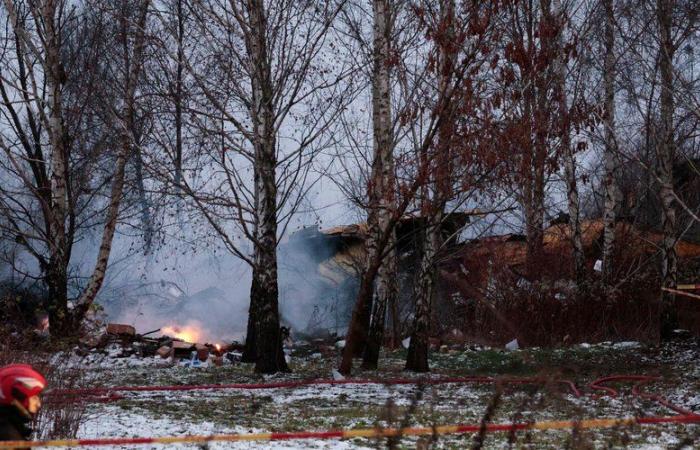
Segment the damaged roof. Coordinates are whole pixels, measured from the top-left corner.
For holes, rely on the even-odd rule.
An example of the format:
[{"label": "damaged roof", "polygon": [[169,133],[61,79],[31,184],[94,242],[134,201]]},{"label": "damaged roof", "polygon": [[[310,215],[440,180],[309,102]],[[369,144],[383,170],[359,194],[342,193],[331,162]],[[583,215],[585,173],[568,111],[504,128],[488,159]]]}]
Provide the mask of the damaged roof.
[{"label": "damaged roof", "polygon": [[[517,234],[507,234],[505,235],[484,237],[464,244],[458,253],[447,259],[446,263],[467,259],[485,259],[496,260],[509,266],[518,266],[525,263],[527,252],[525,237]],[[663,237],[662,233],[652,230],[641,230],[630,223],[621,221],[616,224],[616,235],[619,242],[624,242],[634,254],[652,254],[659,251]],[[557,223],[544,230],[543,240],[545,253],[554,254],[567,254],[571,252],[571,234],[569,225],[565,223]],[[589,258],[599,258],[602,245],[604,226],[603,221],[599,219],[581,221],[582,242],[585,254]],[[700,257],[700,244],[684,240],[679,240],[676,245],[676,251],[679,258],[687,259]]]}]

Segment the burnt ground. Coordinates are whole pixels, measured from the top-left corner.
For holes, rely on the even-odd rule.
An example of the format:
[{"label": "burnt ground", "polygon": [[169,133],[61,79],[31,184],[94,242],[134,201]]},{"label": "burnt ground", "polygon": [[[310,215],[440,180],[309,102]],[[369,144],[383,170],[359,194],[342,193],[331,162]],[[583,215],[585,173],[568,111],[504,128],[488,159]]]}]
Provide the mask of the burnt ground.
[{"label": "burnt ground", "polygon": [[[679,405],[700,413],[700,340],[689,339],[656,346],[627,342],[590,345],[584,344],[562,349],[526,349],[511,351],[488,348],[473,348],[432,354],[430,377],[448,376],[536,377],[572,380],[584,394],[579,399],[558,383],[498,387],[490,384],[409,385],[357,384],[243,391],[239,390],[133,393],[116,402],[89,405],[79,433],[81,437],[162,436],[177,434],[245,433],[251,432],[317,430],[382,426],[427,426],[462,423],[479,423],[488,409],[492,409],[492,422],[555,420],[676,414],[654,401],[632,396],[630,383],[612,384],[621,392],[617,398],[597,395],[586,386],[596,378],[614,374],[654,375],[663,379],[645,387],[645,391],[661,394]],[[68,363],[75,368],[89,368],[91,385],[113,386],[268,382],[292,379],[330,378],[339,355],[324,357],[317,353],[301,351],[293,354],[290,365],[294,373],[269,377],[254,375],[252,366],[245,364],[195,369],[177,366],[156,358],[117,358],[96,354],[80,358],[73,356]],[[700,447],[700,426],[671,424],[603,430],[532,431],[511,436],[503,433],[488,435],[482,448],[685,448]],[[387,440],[356,439],[348,441],[297,441],[255,444],[212,444],[210,448],[387,448]],[[472,448],[476,437],[467,434],[436,437],[432,439],[403,438],[393,443],[398,448]],[[374,371],[355,371],[353,377],[379,379],[416,376],[402,371],[405,349],[383,354],[381,369]]]}]

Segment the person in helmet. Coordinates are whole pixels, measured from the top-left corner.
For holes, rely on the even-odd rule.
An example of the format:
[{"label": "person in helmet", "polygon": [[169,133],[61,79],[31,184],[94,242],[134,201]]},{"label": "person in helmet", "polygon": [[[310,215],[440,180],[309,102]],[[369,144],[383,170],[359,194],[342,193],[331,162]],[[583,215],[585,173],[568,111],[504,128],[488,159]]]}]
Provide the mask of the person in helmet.
[{"label": "person in helmet", "polygon": [[0,441],[14,441],[29,440],[33,430],[29,426],[41,408],[41,400],[40,395],[46,386],[46,379],[29,365],[23,364],[13,364],[0,368]]}]

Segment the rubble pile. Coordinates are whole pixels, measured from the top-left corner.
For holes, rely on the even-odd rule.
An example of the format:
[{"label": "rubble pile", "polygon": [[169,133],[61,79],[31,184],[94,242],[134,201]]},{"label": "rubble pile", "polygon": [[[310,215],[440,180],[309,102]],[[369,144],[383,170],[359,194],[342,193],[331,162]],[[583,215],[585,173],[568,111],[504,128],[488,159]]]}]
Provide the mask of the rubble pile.
[{"label": "rubble pile", "polygon": [[191,367],[221,366],[225,364],[235,364],[242,359],[243,345],[237,342],[233,342],[225,344],[195,343],[189,342],[166,335],[151,337],[162,330],[155,330],[142,334],[138,334],[133,326],[124,324],[110,323],[104,329],[100,329],[82,337],[76,352],[82,356],[95,352],[108,353],[115,358],[131,358],[138,357],[143,358],[156,357],[176,363]]},{"label": "rubble pile", "polygon": [[[238,342],[216,344],[191,342],[163,333],[169,328],[154,330],[140,335],[132,325],[109,323],[104,327],[94,330],[80,339],[80,344],[76,351],[79,356],[106,354],[111,358],[130,358],[135,360],[153,358],[166,364],[177,364],[187,367],[209,367],[236,364],[242,361],[244,345]],[[312,333],[297,333],[292,337],[289,328],[283,330],[283,345],[285,356],[289,362],[293,358],[316,360],[323,360],[335,358],[342,353],[345,343],[344,337],[327,331]],[[461,330],[453,329],[437,337],[433,336],[429,341],[431,351],[444,352],[457,351],[474,346],[468,344],[468,337]],[[410,336],[401,341],[403,348],[409,348]]]}]

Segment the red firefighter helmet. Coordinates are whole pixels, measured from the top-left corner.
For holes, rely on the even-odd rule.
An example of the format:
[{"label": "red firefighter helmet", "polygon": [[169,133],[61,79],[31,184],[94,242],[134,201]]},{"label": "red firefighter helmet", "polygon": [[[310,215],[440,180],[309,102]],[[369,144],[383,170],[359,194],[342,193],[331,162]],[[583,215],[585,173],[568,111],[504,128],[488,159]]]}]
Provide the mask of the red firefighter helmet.
[{"label": "red firefighter helmet", "polygon": [[29,404],[29,398],[39,394],[43,391],[46,386],[46,379],[29,365],[25,364],[13,364],[0,368],[0,404],[8,405],[12,404],[16,401],[26,409]]}]

